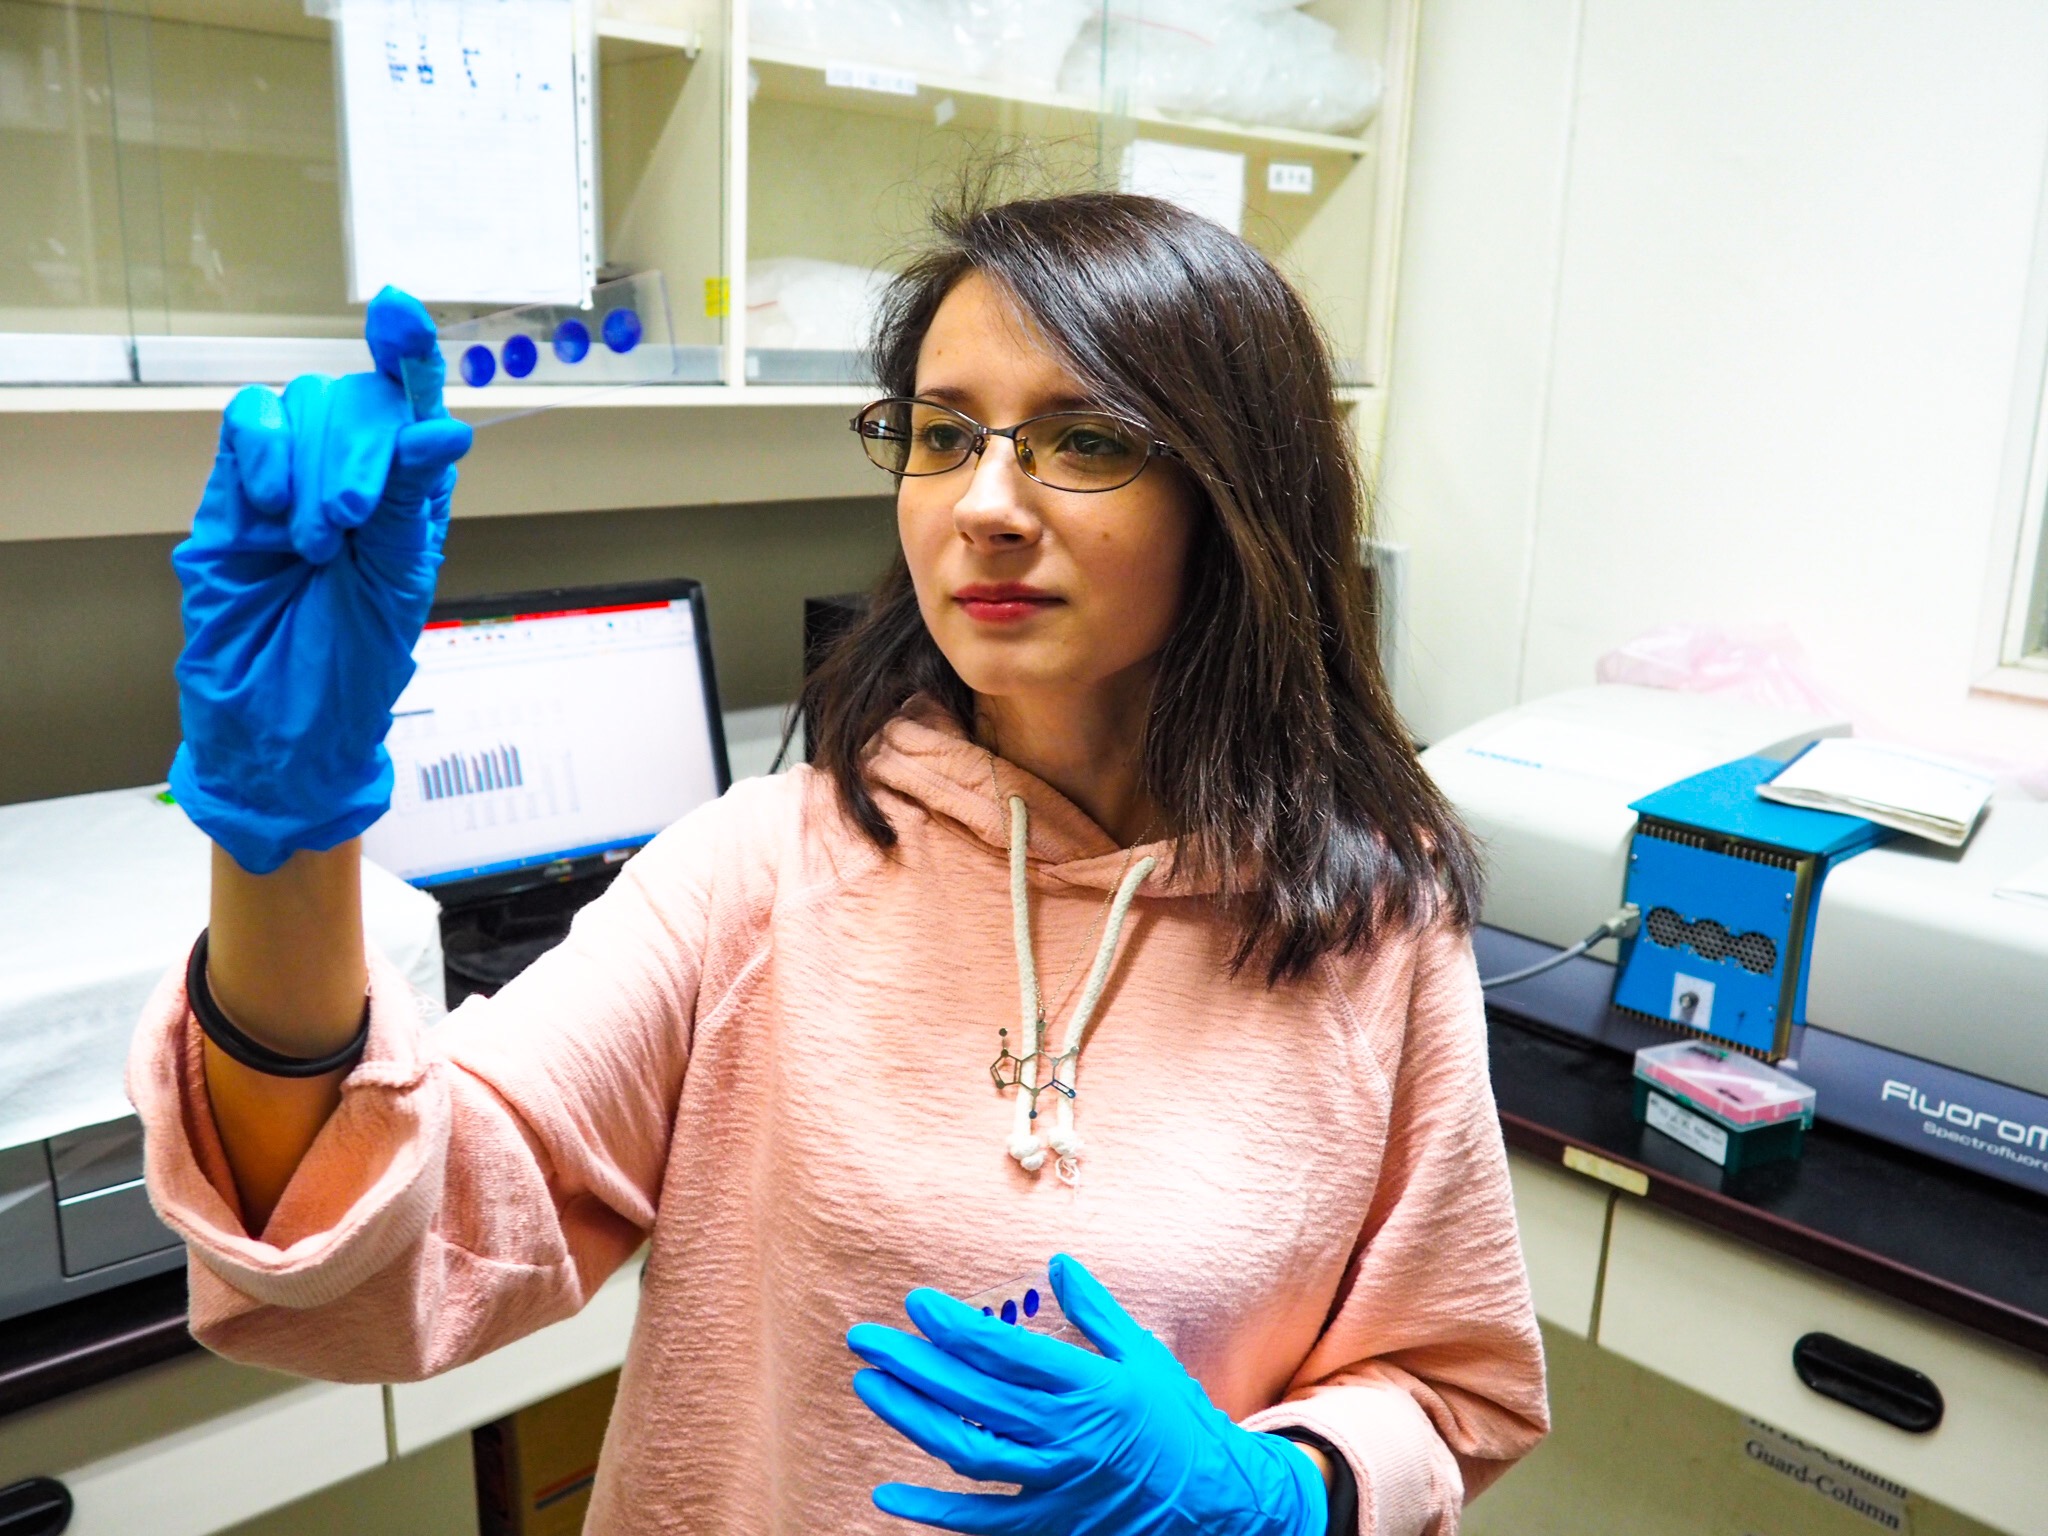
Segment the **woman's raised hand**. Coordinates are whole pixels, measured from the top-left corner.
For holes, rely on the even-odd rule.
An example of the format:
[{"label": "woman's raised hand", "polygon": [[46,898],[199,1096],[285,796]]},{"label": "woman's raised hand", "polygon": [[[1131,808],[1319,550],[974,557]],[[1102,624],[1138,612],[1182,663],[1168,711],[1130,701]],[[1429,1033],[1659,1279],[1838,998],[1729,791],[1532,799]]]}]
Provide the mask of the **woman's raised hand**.
[{"label": "woman's raised hand", "polygon": [[365,329],[376,370],[342,377],[300,376],[280,395],[255,385],[238,392],[224,413],[217,456],[189,536],[172,554],[182,588],[185,646],[176,667],[183,739],[171,769],[172,792],[188,815],[250,873],[269,874],[299,849],[329,849],[364,831],[389,805],[393,771],[383,744],[393,703],[413,672],[412,651],[432,601],[456,475],[454,465],[471,447],[472,430],[441,410],[443,366],[432,321],[416,299],[388,287],[370,303]]},{"label": "woman's raised hand", "polygon": [[924,1337],[871,1323],[854,1326],[847,1343],[871,1367],[854,1375],[854,1390],[883,1421],[967,1478],[1021,1485],[1018,1494],[961,1494],[890,1482],[874,1489],[874,1503],[886,1513],[946,1530],[1002,1536],[1326,1536],[1328,1497],[1321,1473],[1303,1450],[1281,1438],[1242,1429],[1213,1404],[1161,1341],[1136,1323],[1082,1264],[1062,1254],[1051,1261],[1050,1282],[1067,1317],[1101,1350],[1101,1355],[1000,1322],[936,1290],[911,1291],[905,1308]]}]

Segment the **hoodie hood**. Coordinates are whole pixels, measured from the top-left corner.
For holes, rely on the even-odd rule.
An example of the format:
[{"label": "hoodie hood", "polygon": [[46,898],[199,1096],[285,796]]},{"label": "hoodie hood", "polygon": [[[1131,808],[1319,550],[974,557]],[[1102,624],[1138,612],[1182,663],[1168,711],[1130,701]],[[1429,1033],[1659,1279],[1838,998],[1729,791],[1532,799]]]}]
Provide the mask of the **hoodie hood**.
[{"label": "hoodie hood", "polygon": [[949,711],[927,697],[916,698],[879,734],[864,769],[872,785],[901,797],[987,847],[997,861],[1008,859],[1008,797],[1022,796],[1029,811],[1028,861],[1034,878],[1083,889],[1113,891],[1135,857],[1154,856],[1159,866],[1139,893],[1146,897],[1214,894],[1216,881],[1193,881],[1177,867],[1172,839],[1152,841],[1131,850],[1121,846],[1084,811],[1046,782],[970,740]]}]

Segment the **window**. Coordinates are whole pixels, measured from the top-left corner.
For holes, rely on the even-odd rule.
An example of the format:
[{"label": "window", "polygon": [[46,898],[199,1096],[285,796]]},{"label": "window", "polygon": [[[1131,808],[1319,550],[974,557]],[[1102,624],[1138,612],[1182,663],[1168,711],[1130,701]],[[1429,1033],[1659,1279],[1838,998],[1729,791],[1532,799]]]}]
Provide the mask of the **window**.
[{"label": "window", "polygon": [[[2009,602],[2005,640],[2000,660],[2006,666],[2039,671],[2048,682],[2048,495],[2037,485],[2026,509],[2028,523],[2022,535]],[[2048,450],[2048,433],[2044,433],[2043,450]]]}]

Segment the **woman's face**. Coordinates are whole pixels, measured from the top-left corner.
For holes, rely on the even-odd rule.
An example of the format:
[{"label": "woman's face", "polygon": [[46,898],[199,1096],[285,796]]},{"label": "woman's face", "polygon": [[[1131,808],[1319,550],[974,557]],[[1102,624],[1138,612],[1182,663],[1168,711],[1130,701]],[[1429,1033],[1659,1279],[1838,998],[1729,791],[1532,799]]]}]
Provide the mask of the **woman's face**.
[{"label": "woman's face", "polygon": [[[982,697],[1026,704],[1032,696],[1139,700],[1148,692],[1153,664],[1178,619],[1197,514],[1196,496],[1174,462],[1154,457],[1130,485],[1092,494],[1052,489],[1024,475],[1010,440],[991,436],[983,453],[948,473],[903,478],[898,491],[899,532],[925,622],[942,652],[966,684]],[[990,279],[971,272],[943,299],[918,352],[915,393],[993,427],[1008,427],[1045,413],[1100,408]]]}]

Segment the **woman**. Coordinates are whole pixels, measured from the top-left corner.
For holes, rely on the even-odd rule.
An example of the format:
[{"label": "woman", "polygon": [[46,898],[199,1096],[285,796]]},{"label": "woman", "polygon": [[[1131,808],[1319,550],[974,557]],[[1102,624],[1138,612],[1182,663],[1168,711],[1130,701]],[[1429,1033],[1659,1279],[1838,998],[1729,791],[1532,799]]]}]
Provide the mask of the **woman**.
[{"label": "woman", "polygon": [[[1489,1090],[1468,927],[1476,884],[1471,846],[1407,748],[1380,677],[1355,553],[1360,494],[1318,337],[1298,298],[1257,254],[1213,225],[1149,199],[1097,194],[1009,204],[957,217],[893,289],[877,350],[887,398],[854,419],[864,449],[895,476],[902,555],[863,622],[808,687],[817,767],[743,784],[656,839],[522,978],[423,1037],[402,982],[362,947],[353,841],[389,797],[380,739],[428,598],[464,428],[406,408],[399,359],[437,359],[424,313],[386,294],[369,317],[380,374],[238,398],[181,572],[188,595],[179,799],[218,842],[211,934],[157,998],[131,1068],[157,1206],[191,1245],[194,1332],[221,1353],[321,1377],[393,1381],[437,1372],[574,1311],[641,1243],[650,1243],[641,1307],[587,1527],[595,1532],[884,1531],[902,1516],[961,1531],[1299,1534],[1441,1530],[1545,1428],[1542,1371]],[[1052,1292],[1096,1354],[953,1301],[1049,1266]],[[917,1334],[879,1326],[906,1300]]]}]

